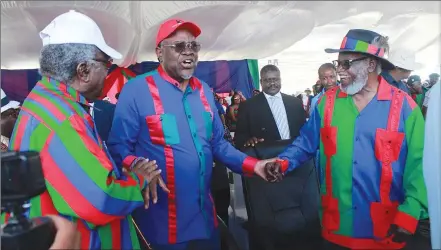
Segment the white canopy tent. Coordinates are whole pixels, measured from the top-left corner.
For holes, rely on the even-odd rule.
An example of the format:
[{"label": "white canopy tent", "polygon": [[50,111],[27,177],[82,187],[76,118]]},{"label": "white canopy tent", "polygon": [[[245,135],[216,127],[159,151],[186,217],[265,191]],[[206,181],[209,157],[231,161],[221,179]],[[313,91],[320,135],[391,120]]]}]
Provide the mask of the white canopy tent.
[{"label": "white canopy tent", "polygon": [[284,92],[290,93],[310,87],[314,84],[317,78],[317,68],[323,63],[335,59],[337,55],[323,53],[325,47],[338,47],[344,35],[350,28],[364,28],[373,30],[390,37],[391,48],[401,46],[414,50],[417,54],[417,59],[426,67],[419,72],[424,79],[428,73],[440,71],[440,5],[438,1],[424,2],[418,1],[406,2],[364,1],[354,2],[274,1],[105,1],[2,1],[1,28],[1,69],[38,69],[38,56],[42,45],[38,34],[54,17],[71,9],[84,13],[92,18],[97,22],[109,44],[121,52],[125,57],[117,62],[121,66],[128,66],[136,62],[155,61],[154,41],[158,26],[166,19],[176,17],[197,22],[201,27],[203,32],[200,38],[203,48],[200,54],[200,60],[262,59],[258,62],[262,66],[275,59],[282,72]]}]

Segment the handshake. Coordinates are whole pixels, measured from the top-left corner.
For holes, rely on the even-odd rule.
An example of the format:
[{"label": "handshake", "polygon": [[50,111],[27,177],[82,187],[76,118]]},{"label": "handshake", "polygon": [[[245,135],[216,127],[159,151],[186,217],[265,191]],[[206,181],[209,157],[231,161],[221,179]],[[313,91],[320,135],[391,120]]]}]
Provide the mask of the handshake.
[{"label": "handshake", "polygon": [[284,174],[288,168],[288,161],[279,159],[277,158],[272,158],[270,159],[264,160],[260,160],[255,166],[254,170],[255,174],[259,176],[265,180],[271,182],[277,182],[282,180],[284,175]]}]

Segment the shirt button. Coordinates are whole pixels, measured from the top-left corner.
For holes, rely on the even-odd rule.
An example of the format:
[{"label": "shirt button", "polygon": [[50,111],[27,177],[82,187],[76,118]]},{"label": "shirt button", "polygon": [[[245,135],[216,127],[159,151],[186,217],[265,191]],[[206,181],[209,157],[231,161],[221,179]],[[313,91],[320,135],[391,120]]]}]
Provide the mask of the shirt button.
[{"label": "shirt button", "polygon": [[353,161],[353,165],[354,163],[356,166],[357,162],[358,161]]},{"label": "shirt button", "polygon": [[196,138],[196,133],[193,133],[193,137]]},{"label": "shirt button", "polygon": [[202,152],[199,152],[199,156],[202,156]]},{"label": "shirt button", "polygon": [[191,119],[191,115],[186,116]]},{"label": "shirt button", "polygon": [[357,141],[359,141],[359,137],[357,135],[356,140]]}]

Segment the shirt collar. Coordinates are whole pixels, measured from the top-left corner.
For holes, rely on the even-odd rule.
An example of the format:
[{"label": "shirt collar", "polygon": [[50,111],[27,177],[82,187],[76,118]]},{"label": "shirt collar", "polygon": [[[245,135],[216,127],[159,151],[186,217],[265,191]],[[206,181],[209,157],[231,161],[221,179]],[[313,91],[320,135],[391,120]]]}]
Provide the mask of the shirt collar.
[{"label": "shirt collar", "polygon": [[41,85],[46,89],[47,89],[51,92],[55,92],[60,95],[67,99],[69,99],[75,101],[80,104],[84,106],[90,107],[89,103],[83,95],[79,92],[73,88],[64,83],[58,81],[52,78],[51,78],[44,76],[43,77],[39,83]]},{"label": "shirt collar", "polygon": [[[179,82],[174,79],[168,75],[161,65],[159,65],[157,70],[161,78],[170,83],[176,87],[179,88]],[[193,91],[201,88],[201,84],[196,77],[192,76],[189,80],[189,85]]]},{"label": "shirt collar", "polygon": [[278,98],[282,98],[280,90],[278,93],[273,96],[269,95],[264,92],[263,93],[267,100],[271,98],[272,97]]}]

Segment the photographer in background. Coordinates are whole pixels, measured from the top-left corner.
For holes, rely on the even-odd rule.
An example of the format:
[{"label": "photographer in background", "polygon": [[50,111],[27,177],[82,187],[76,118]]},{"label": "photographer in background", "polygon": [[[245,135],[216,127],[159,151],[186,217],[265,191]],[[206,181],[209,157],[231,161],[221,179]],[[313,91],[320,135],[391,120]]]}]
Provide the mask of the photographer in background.
[{"label": "photographer in background", "polygon": [[5,92],[1,89],[1,151],[3,152],[8,150],[9,145],[9,141],[11,137],[13,129],[17,120],[18,115],[20,110],[20,103],[16,101],[12,101],[6,96]]}]

